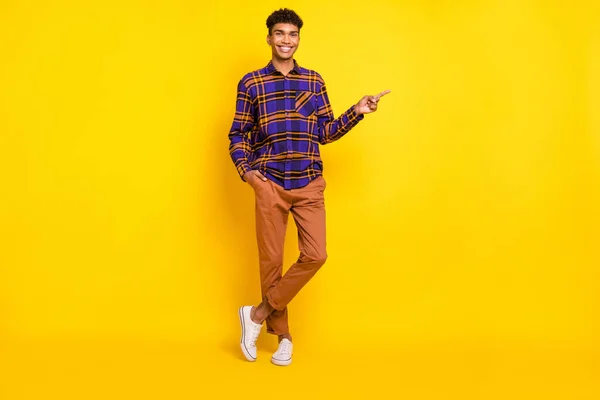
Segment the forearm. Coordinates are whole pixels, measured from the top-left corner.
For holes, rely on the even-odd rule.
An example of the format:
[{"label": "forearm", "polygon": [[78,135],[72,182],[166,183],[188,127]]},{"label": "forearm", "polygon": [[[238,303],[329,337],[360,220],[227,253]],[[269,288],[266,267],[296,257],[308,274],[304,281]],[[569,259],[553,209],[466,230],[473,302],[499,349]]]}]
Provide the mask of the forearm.
[{"label": "forearm", "polygon": [[244,134],[233,132],[229,134],[230,142],[229,148],[230,156],[233,162],[240,177],[244,180],[243,176],[247,172],[251,170],[248,160],[248,156],[250,153],[251,149],[247,139]]},{"label": "forearm", "polygon": [[347,133],[363,119],[364,115],[358,113],[355,106],[353,106],[336,119],[323,119],[319,125],[319,142],[322,144],[327,144],[335,141],[341,138]]}]

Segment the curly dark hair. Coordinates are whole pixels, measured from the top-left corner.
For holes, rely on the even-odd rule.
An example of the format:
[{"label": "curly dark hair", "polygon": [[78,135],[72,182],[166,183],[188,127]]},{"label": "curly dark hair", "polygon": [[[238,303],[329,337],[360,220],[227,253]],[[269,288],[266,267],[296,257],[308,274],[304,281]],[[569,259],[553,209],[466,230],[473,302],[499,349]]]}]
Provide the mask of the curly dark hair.
[{"label": "curly dark hair", "polygon": [[273,26],[278,23],[289,23],[297,26],[299,31],[303,27],[303,22],[301,18],[293,10],[285,8],[280,9],[275,11],[267,18],[266,23],[267,27],[269,31],[269,35],[271,35]]}]

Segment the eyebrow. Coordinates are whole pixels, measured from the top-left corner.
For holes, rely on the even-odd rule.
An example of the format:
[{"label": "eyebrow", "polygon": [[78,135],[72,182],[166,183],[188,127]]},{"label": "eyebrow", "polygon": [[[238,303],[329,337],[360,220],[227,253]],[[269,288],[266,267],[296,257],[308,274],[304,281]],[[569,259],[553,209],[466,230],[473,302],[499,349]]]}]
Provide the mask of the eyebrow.
[{"label": "eyebrow", "polygon": [[[286,33],[286,31],[279,29],[277,29],[273,31],[273,33],[278,32],[282,33]],[[290,33],[297,33],[300,31],[296,30],[292,30],[294,31],[287,31]]]}]

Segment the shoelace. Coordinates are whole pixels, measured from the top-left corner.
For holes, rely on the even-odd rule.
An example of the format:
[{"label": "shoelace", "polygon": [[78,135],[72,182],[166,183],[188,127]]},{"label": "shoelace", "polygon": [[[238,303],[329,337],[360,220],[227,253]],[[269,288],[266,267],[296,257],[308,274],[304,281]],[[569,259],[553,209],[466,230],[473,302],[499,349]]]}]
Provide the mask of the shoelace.
[{"label": "shoelace", "polygon": [[260,333],[261,327],[260,325],[256,326],[252,326],[250,330],[250,332],[249,339],[250,339],[252,344],[254,344],[256,341]]},{"label": "shoelace", "polygon": [[279,349],[279,353],[284,354],[289,354],[291,351],[291,343],[287,342],[284,342],[280,343]]}]

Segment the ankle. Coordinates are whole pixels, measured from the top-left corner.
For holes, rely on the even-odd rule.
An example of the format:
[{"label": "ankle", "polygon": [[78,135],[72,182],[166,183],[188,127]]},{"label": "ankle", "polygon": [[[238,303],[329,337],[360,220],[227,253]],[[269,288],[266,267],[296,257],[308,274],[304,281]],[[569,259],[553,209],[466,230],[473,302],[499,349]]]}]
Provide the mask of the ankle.
[{"label": "ankle", "polygon": [[279,344],[283,339],[286,339],[292,342],[292,338],[291,334],[287,333],[286,334],[278,335],[278,340]]},{"label": "ankle", "polygon": [[250,317],[253,322],[257,324],[262,324],[266,318],[267,317],[262,317],[259,309],[260,307],[260,305],[257,309],[257,307],[252,307],[250,314]]}]

